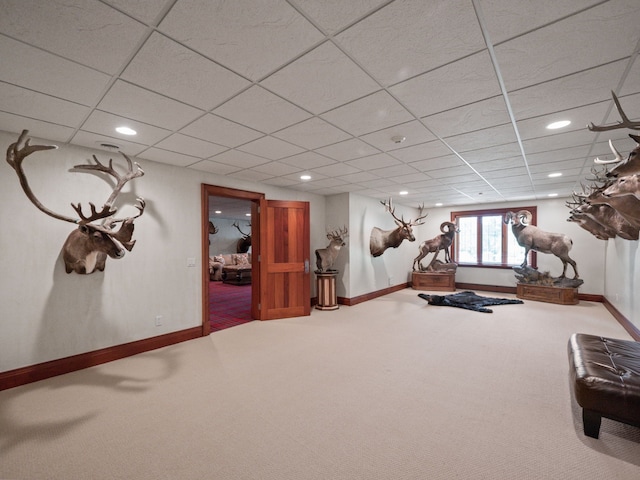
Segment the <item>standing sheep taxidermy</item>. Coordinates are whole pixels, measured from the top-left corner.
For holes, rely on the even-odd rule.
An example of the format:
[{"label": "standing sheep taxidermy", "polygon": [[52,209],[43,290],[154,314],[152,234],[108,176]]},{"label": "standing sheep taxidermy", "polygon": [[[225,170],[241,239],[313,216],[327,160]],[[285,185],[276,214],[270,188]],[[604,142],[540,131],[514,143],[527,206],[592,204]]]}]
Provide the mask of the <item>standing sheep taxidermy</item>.
[{"label": "standing sheep taxidermy", "polygon": [[569,257],[568,253],[572,247],[573,241],[565,234],[550,233],[542,230],[535,226],[530,224],[533,215],[527,210],[521,210],[516,213],[510,212],[505,213],[504,224],[512,223],[512,231],[519,245],[525,248],[524,260],[520,267],[523,269],[527,267],[527,259],[530,249],[542,253],[549,253],[558,257],[563,262],[563,270],[562,274],[559,278],[564,280],[567,268],[567,263],[571,265],[574,271],[574,279],[578,279],[578,274],[575,261]]},{"label": "standing sheep taxidermy", "polygon": [[[416,264],[418,265],[419,271],[433,271],[436,260],[440,250],[445,250],[445,263],[451,263],[450,249],[453,239],[456,233],[459,233],[459,228],[455,223],[449,222],[443,222],[440,227],[442,234],[437,236],[432,239],[422,242],[419,247],[420,254],[414,259],[413,266],[413,271],[416,271]],[[435,253],[430,263],[425,270],[421,263],[422,259],[430,253]]]},{"label": "standing sheep taxidermy", "polygon": [[336,230],[327,233],[327,237],[330,241],[329,245],[325,248],[315,250],[317,268],[316,273],[331,272],[336,272],[330,267],[332,267],[340,251],[341,247],[345,246],[344,240],[349,234],[346,226],[342,229]]}]

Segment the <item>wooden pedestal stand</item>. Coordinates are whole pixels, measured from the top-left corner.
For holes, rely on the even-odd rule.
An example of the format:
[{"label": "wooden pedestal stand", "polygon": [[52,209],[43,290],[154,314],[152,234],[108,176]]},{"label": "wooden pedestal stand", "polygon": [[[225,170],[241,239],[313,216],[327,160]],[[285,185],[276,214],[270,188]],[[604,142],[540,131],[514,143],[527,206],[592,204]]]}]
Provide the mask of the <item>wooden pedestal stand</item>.
[{"label": "wooden pedestal stand", "polygon": [[525,299],[550,303],[569,305],[574,305],[579,303],[578,288],[574,287],[560,287],[518,283],[516,296],[521,299]]},{"label": "wooden pedestal stand", "polygon": [[445,291],[455,291],[455,272],[418,272],[414,271],[412,275],[412,288],[418,290]]},{"label": "wooden pedestal stand", "polygon": [[317,279],[317,286],[318,302],[315,308],[321,310],[334,310],[338,309],[336,287],[336,279],[337,271],[330,272],[315,272]]}]

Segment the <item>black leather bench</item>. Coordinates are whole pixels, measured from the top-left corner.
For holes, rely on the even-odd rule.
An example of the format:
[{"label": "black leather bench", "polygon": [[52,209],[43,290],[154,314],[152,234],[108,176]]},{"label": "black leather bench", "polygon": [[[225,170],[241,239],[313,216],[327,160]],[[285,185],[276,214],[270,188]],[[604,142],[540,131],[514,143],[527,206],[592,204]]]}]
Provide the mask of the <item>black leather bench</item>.
[{"label": "black leather bench", "polygon": [[582,408],[584,435],[598,439],[602,417],[640,427],[640,342],[608,338],[577,333],[572,335],[568,343],[570,369],[576,400]]}]

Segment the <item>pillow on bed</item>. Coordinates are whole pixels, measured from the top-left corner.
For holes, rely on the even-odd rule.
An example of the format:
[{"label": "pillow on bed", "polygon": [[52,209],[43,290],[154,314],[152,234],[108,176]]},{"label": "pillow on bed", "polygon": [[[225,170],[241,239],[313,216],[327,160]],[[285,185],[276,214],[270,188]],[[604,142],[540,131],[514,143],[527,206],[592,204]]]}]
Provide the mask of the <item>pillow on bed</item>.
[{"label": "pillow on bed", "polygon": [[213,258],[214,262],[219,262],[217,263],[225,264],[224,258],[221,256],[214,256]]}]

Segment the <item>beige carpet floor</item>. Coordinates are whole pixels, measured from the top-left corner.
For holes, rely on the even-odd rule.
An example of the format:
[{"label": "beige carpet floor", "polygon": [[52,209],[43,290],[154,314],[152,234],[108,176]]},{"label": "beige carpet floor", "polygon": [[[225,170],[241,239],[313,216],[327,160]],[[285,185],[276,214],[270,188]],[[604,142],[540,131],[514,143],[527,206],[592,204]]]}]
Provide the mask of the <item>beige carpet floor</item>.
[{"label": "beige carpet floor", "polygon": [[[0,479],[259,479],[264,480],[351,479],[640,479],[640,429],[604,419],[599,440],[583,436],[580,409],[574,402],[569,383],[566,344],[573,331],[627,339],[631,338],[600,303],[582,302],[574,307],[527,301],[522,305],[494,306],[492,315],[429,305],[410,288],[362,304],[333,311],[313,310],[311,317],[244,324],[206,337],[0,393]],[[512,297],[479,291],[482,296]]]}]

